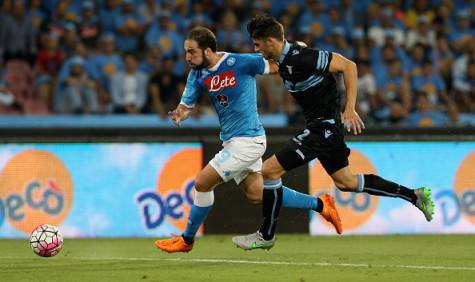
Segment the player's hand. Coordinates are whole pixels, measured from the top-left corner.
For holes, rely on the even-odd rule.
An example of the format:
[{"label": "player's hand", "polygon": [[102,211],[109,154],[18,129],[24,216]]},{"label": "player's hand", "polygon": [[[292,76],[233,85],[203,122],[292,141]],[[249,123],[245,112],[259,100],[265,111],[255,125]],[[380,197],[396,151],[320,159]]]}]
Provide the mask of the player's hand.
[{"label": "player's hand", "polygon": [[168,112],[168,114],[171,118],[175,125],[179,127],[180,126],[181,118],[181,112],[179,107],[178,106],[175,110],[171,111]]},{"label": "player's hand", "polygon": [[353,131],[354,136],[355,135],[360,134],[365,127],[363,122],[357,113],[354,109],[345,109],[345,110],[342,115],[342,122],[345,123],[347,128],[348,132]]}]

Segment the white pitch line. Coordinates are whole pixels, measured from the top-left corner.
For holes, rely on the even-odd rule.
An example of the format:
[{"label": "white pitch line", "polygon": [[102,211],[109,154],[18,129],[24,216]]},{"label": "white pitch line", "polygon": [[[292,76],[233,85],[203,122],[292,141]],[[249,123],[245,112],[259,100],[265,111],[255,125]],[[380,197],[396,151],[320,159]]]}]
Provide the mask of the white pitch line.
[{"label": "white pitch line", "polygon": [[[236,264],[282,265],[295,266],[307,266],[330,267],[345,267],[368,268],[398,268],[409,269],[430,270],[475,271],[475,267],[463,266],[445,266],[411,265],[390,265],[368,264],[339,263],[321,262],[298,262],[276,261],[262,261],[244,260],[222,259],[187,258],[137,258],[132,257],[128,258],[114,257],[98,257],[94,258],[88,257],[64,257],[61,259],[70,260],[103,261],[104,260],[133,261],[172,261],[186,263],[213,263]],[[0,257],[0,259],[40,259],[35,257]]]}]

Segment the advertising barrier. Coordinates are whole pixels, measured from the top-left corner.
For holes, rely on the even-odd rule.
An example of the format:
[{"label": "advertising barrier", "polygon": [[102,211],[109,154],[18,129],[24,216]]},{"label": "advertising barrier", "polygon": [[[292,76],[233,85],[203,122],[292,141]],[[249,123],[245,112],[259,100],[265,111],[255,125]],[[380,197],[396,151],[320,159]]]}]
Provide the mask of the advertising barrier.
[{"label": "advertising barrier", "polygon": [[[311,194],[331,193],[335,198],[343,223],[345,234],[385,234],[434,233],[475,233],[475,142],[349,142],[348,146],[353,150],[350,156],[350,165],[353,173],[372,173],[410,188],[429,186],[432,190],[432,194],[436,207],[433,222],[427,222],[421,212],[411,204],[399,198],[377,197],[362,193],[350,193],[342,192],[336,189],[331,179],[316,160],[311,163],[309,169],[309,185]],[[310,233],[314,235],[321,234],[334,234],[334,230],[327,225],[318,215],[312,212],[310,223]]]},{"label": "advertising barrier", "polygon": [[65,236],[74,237],[163,236],[181,233],[185,226],[193,196],[194,178],[202,167],[202,149],[200,143],[116,144],[42,144],[0,145],[0,237],[5,238],[26,237],[37,225],[46,223],[58,225]]},{"label": "advertising barrier", "polygon": [[[0,144],[0,238],[25,238],[36,225],[45,223],[58,225],[66,237],[158,237],[181,233],[184,228],[192,199],[193,178],[220,147],[220,142],[207,146],[197,143],[56,143],[34,144]],[[346,234],[395,234],[432,233],[475,233],[475,142],[348,142],[351,148],[350,163],[353,172],[373,173],[411,188],[425,186],[431,187],[436,206],[434,220],[428,224],[419,210],[403,199],[371,196],[364,194],[339,192],[318,161],[313,161],[308,168],[302,167],[286,174],[282,180],[287,186],[301,190],[309,189],[312,194],[331,193],[335,196]],[[225,184],[216,191],[216,202],[205,227],[207,233],[246,233],[255,229],[262,219],[259,205],[250,205],[234,182]],[[279,224],[279,233],[306,232],[308,226],[312,235],[334,234],[334,230],[327,225],[314,212],[310,213],[310,225],[305,211],[293,209],[282,209]],[[267,155],[275,151],[278,146],[270,141]]]}]

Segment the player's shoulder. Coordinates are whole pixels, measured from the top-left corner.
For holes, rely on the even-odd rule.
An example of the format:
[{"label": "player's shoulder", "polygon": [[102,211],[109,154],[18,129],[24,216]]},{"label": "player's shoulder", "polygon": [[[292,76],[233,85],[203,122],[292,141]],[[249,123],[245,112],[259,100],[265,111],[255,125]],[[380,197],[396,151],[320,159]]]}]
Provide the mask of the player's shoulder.
[{"label": "player's shoulder", "polygon": [[191,69],[188,74],[187,81],[189,83],[193,83],[197,82],[201,79],[202,79],[204,75],[203,70],[199,70]]},{"label": "player's shoulder", "polygon": [[229,53],[229,58],[234,58],[237,60],[242,60],[244,61],[249,60],[262,59],[263,57],[261,53]]}]

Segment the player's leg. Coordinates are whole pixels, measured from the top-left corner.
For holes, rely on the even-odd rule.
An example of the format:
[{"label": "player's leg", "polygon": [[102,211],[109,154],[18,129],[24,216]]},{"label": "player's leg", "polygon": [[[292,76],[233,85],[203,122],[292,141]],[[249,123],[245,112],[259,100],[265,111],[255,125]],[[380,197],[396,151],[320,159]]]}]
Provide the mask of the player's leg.
[{"label": "player's leg", "polygon": [[[264,185],[265,187],[266,179],[274,179],[281,176],[285,172],[306,164],[315,158],[317,152],[315,152],[311,146],[305,146],[304,139],[300,144],[294,141],[295,137],[292,142],[266,161],[263,167]],[[282,186],[282,207],[289,208],[299,208],[312,210],[319,213],[334,226],[338,234],[342,234],[342,224],[335,205],[333,197],[328,194],[325,194],[320,197],[317,197],[296,191],[286,186]],[[309,144],[313,144],[312,137],[313,133],[310,132],[307,136]]]},{"label": "player's leg", "polygon": [[[251,203],[257,204],[262,202],[263,192],[263,178],[260,172],[253,172],[248,174],[246,178],[238,185]],[[273,247],[275,242],[275,237],[268,238],[264,238],[262,234],[266,232],[257,231],[257,232],[244,236],[236,236],[232,238],[233,243],[238,247],[249,250],[252,249],[269,249]],[[263,205],[262,211],[264,219],[264,221],[270,221],[268,227],[271,231],[273,235],[275,231],[275,226],[278,220],[281,203],[279,201],[283,197],[274,197],[278,202],[275,202],[273,207]]]},{"label": "player's leg", "polygon": [[[314,155],[303,148],[299,149],[294,141],[291,141],[289,145],[284,148],[276,154],[266,160],[262,168],[262,172],[264,179],[264,189],[262,195],[264,221],[257,232],[248,235],[232,237],[235,245],[246,250],[250,250],[258,248],[259,242],[266,241],[268,246],[275,241],[275,229],[276,227],[275,212],[279,212],[280,207],[279,202],[281,202],[283,207],[292,208],[299,208],[313,210],[321,213],[324,218],[334,225],[338,233],[342,234],[342,225],[332,197],[327,194],[319,198],[306,194],[298,192],[288,187],[282,186],[281,176],[286,172],[307,163],[314,158]],[[256,193],[243,189],[248,198],[252,197],[252,203],[257,201]]]},{"label": "player's leg", "polygon": [[156,247],[167,252],[187,252],[191,250],[193,246],[194,238],[200,226],[201,226],[211,210],[214,202],[214,194],[213,190],[215,186],[222,182],[222,178],[216,170],[211,164],[208,164],[198,175],[195,180],[195,192],[194,201],[191,207],[189,217],[188,217],[186,229],[182,235],[168,239],[157,240],[155,243]]},{"label": "player's leg", "polygon": [[394,182],[385,179],[377,175],[371,174],[353,174],[350,169],[348,162],[349,149],[340,149],[328,155],[319,159],[327,172],[332,178],[337,188],[342,191],[353,192],[365,192],[371,195],[377,196],[396,197],[407,201],[418,207],[424,214],[427,221],[432,220],[434,205],[431,199],[430,190],[425,187],[414,190]]}]

